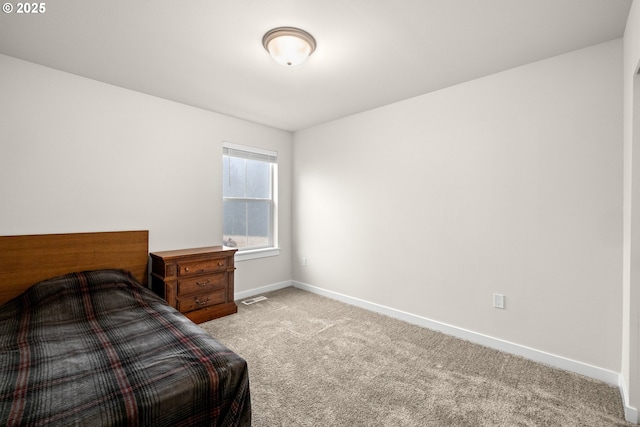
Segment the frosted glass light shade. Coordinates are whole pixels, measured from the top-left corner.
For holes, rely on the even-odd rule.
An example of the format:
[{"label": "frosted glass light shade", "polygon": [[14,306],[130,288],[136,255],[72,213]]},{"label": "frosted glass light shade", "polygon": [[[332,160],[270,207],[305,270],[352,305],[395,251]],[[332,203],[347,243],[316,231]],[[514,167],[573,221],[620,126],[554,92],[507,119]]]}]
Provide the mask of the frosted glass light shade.
[{"label": "frosted glass light shade", "polygon": [[263,45],[277,63],[286,66],[295,66],[302,63],[312,54],[315,49],[316,45],[315,39],[308,33],[300,29],[291,27],[280,27],[271,30],[264,35],[263,40]]}]

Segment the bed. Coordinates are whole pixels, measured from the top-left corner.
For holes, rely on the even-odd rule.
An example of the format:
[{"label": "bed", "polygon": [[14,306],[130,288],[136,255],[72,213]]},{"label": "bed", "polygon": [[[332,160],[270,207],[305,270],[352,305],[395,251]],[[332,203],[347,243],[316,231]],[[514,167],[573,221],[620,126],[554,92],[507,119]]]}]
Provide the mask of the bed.
[{"label": "bed", "polygon": [[0,237],[0,426],[248,426],[252,421],[247,363],[242,358],[228,349],[166,303],[146,287],[148,256],[148,231],[119,232]]}]

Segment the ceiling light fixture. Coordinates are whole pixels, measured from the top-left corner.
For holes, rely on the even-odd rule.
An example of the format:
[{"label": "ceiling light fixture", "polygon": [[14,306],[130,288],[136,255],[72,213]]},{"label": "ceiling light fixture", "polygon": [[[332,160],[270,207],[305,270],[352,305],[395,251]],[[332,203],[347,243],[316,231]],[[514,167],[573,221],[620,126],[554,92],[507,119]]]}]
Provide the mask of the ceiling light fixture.
[{"label": "ceiling light fixture", "polygon": [[278,27],[267,32],[264,36],[262,42],[264,47],[276,62],[282,65],[289,66],[294,66],[302,64],[314,51],[316,47],[316,41],[308,32],[294,27]]}]

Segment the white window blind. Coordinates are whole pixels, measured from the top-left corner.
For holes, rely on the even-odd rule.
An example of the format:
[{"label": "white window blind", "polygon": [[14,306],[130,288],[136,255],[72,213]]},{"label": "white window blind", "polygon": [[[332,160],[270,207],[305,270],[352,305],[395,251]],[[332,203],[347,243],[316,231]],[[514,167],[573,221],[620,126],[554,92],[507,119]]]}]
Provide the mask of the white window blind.
[{"label": "white window blind", "polygon": [[262,161],[270,163],[277,163],[277,153],[273,152],[269,152],[264,150],[259,150],[262,152],[254,151],[248,151],[236,148],[231,148],[223,145],[223,155],[228,156],[239,158]]}]

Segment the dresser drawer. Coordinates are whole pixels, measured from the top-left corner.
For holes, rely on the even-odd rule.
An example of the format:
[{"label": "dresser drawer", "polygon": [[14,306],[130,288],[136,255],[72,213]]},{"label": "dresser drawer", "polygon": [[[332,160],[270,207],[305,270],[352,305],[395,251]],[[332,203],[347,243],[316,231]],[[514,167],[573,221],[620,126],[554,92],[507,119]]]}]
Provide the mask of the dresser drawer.
[{"label": "dresser drawer", "polygon": [[197,294],[205,293],[224,288],[227,283],[227,272],[222,273],[215,273],[206,275],[184,278],[179,279],[177,282],[177,293],[178,297],[199,293]]},{"label": "dresser drawer", "polygon": [[227,266],[227,262],[226,258],[215,258],[213,259],[204,260],[196,261],[184,261],[178,263],[178,276],[185,276],[194,274],[198,274],[210,272],[222,271],[226,270]]},{"label": "dresser drawer", "polygon": [[216,291],[195,295],[191,297],[180,297],[177,302],[179,311],[184,313],[185,312],[196,310],[225,302],[226,298],[225,289],[221,289]]}]

